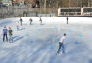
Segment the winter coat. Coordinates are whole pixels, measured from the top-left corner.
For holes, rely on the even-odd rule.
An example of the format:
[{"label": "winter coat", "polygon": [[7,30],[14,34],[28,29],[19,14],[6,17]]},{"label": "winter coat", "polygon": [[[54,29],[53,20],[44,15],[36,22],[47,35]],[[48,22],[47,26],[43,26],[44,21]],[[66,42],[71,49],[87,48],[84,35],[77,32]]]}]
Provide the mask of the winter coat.
[{"label": "winter coat", "polygon": [[3,29],[3,34],[7,34],[8,30],[7,29]]},{"label": "winter coat", "polygon": [[9,34],[10,36],[14,34],[11,33],[14,31],[10,30],[9,29]]}]

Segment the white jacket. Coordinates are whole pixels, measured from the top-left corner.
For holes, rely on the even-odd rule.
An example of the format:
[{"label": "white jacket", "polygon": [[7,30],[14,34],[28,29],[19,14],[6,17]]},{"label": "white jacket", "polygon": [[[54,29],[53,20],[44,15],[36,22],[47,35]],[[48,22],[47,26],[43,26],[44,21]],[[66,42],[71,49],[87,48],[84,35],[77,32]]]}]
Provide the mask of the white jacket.
[{"label": "white jacket", "polygon": [[64,36],[60,38],[59,42],[63,43],[66,38],[66,36]]}]

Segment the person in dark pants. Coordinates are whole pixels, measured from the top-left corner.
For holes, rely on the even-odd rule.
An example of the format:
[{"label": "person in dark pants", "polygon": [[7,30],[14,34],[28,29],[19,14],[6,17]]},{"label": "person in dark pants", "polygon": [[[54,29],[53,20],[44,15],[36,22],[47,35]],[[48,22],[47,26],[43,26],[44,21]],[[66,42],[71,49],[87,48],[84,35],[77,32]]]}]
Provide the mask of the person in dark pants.
[{"label": "person in dark pants", "polygon": [[68,20],[69,18],[67,16],[67,24],[69,24]]},{"label": "person in dark pants", "polygon": [[41,16],[39,22],[40,20],[40,24],[42,24],[42,21]]},{"label": "person in dark pants", "polygon": [[30,18],[29,21],[30,21],[30,25],[31,25],[33,20]]},{"label": "person in dark pants", "polygon": [[64,44],[63,43],[66,38],[66,34],[64,33],[63,37],[60,38],[59,44],[59,48],[57,52],[57,54],[59,54],[61,49],[62,49],[62,53],[65,53]]},{"label": "person in dark pants", "polygon": [[23,21],[21,17],[20,16],[20,24],[22,27],[22,23]]},{"label": "person in dark pants", "polygon": [[8,29],[6,27],[6,25],[3,30],[3,42],[5,41],[5,37],[7,42],[8,42],[8,35],[7,37]]},{"label": "person in dark pants", "polygon": [[13,33],[13,29],[12,31],[11,27],[9,27],[9,42],[13,42],[13,36],[12,38]]}]

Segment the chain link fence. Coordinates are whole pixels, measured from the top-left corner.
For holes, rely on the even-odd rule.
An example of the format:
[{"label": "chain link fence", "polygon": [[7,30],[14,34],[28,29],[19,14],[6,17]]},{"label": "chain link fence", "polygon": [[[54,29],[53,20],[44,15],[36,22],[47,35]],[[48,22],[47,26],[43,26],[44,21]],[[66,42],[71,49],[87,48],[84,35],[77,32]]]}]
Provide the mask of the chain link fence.
[{"label": "chain link fence", "polygon": [[9,7],[7,8],[0,8],[0,18],[4,18],[13,17],[36,17],[40,16],[47,17],[53,16],[57,16],[57,12],[58,14],[57,10],[58,12],[57,8],[35,8],[21,7]]}]

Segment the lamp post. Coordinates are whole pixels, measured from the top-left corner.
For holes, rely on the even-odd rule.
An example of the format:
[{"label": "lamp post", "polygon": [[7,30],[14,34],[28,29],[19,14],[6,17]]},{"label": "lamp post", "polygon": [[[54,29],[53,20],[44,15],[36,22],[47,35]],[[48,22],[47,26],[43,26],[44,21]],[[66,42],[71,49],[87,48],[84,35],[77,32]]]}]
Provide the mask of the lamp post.
[{"label": "lamp post", "polygon": [[69,8],[70,6],[70,0],[69,1]]},{"label": "lamp post", "polygon": [[46,6],[47,2],[46,4],[47,0],[45,0],[44,5],[44,10],[46,13]]},{"label": "lamp post", "polygon": [[11,0],[12,6],[14,6],[14,2],[15,1]]},{"label": "lamp post", "polygon": [[44,4],[44,8],[46,8],[46,3],[47,5],[46,1],[48,0],[45,0]]},{"label": "lamp post", "polygon": [[81,5],[82,9],[83,7],[83,0],[82,0]]}]

